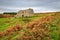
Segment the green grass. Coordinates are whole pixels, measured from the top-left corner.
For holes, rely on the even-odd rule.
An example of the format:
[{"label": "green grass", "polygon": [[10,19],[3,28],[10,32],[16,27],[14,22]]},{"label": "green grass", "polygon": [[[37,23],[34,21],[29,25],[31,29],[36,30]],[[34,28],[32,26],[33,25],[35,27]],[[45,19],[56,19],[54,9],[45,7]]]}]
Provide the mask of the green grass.
[{"label": "green grass", "polygon": [[[4,31],[5,30],[10,26],[13,26],[17,24],[22,24],[23,26],[30,22],[35,20],[44,16],[48,16],[44,14],[40,14],[42,15],[37,15],[30,17],[24,17],[20,18],[22,17],[18,18],[0,18],[0,32]],[[24,20],[24,21],[23,22],[23,20]]]},{"label": "green grass", "polygon": [[[18,24],[20,24],[24,27],[20,32],[26,31],[25,27],[26,29],[26,24],[27,24],[32,21],[39,19],[39,18],[51,15],[52,14],[41,14],[37,15],[29,17],[24,17],[20,18],[22,17],[18,18],[0,18],[0,32],[4,31],[10,27],[11,26],[12,27]],[[54,22],[50,22],[52,23],[48,26],[51,27],[51,31],[49,33],[51,36],[53,40],[59,40],[60,38],[59,39],[60,35],[60,15],[59,17],[56,13],[55,18],[53,21]],[[16,38],[17,37],[22,34],[16,33],[10,37],[13,37],[10,39],[15,40]],[[7,36],[1,39],[2,40],[7,40],[8,37]]]}]

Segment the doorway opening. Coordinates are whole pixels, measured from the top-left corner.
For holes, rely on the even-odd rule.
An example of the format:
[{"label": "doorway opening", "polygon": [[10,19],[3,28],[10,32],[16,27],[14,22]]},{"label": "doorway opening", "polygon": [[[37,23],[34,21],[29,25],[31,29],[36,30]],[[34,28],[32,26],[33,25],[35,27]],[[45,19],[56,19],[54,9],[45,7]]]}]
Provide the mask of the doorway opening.
[{"label": "doorway opening", "polygon": [[24,15],[21,16],[24,17]]}]

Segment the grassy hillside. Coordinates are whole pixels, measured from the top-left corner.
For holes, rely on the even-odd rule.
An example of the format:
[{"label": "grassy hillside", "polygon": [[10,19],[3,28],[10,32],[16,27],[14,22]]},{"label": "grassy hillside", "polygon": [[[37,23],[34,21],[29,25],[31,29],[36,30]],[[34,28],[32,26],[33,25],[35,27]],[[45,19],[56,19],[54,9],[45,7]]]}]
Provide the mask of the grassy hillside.
[{"label": "grassy hillside", "polygon": [[54,13],[50,14],[51,13],[47,14],[35,14],[35,15],[30,17],[26,17],[14,18],[15,17],[11,18],[0,18],[0,40],[59,40],[60,38],[60,20],[59,22],[60,18],[60,13],[58,13],[52,14]]}]

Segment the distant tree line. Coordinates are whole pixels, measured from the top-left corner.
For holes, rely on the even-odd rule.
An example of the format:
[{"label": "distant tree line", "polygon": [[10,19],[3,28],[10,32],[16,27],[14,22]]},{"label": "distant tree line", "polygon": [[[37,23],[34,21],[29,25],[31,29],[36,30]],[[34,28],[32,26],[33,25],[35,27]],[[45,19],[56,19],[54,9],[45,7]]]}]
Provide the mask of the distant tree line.
[{"label": "distant tree line", "polygon": [[17,12],[5,12],[2,14],[0,14],[0,18],[5,18],[14,17],[15,14],[16,16]]},{"label": "distant tree line", "polygon": [[5,12],[2,14],[6,14],[15,15],[18,13],[16,12]]}]

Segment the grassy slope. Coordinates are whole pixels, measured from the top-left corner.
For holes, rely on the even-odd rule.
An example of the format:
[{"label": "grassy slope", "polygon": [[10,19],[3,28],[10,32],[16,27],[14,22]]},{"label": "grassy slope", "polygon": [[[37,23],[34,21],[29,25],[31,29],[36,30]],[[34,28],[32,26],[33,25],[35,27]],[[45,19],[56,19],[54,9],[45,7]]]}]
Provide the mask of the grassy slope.
[{"label": "grassy slope", "polygon": [[[24,26],[26,24],[26,22],[22,21],[26,19],[30,19],[32,22],[34,20],[44,16],[47,16],[46,14],[37,15],[32,17],[27,17],[28,18],[24,17],[24,18],[0,18],[0,32],[3,31],[8,28],[9,26],[14,26],[15,24],[22,24]],[[27,22],[27,23],[29,23]],[[49,15],[49,14],[48,15]],[[30,22],[30,21],[29,21]]]},{"label": "grassy slope", "polygon": [[[5,30],[10,26],[13,26],[17,24],[20,24],[23,25],[25,27],[27,23],[28,24],[28,22],[30,22],[45,16],[49,16],[50,14],[40,14],[29,18],[0,18],[0,32],[1,32]],[[59,31],[60,32],[60,27],[59,26],[60,26],[60,21],[59,20],[60,20],[60,18],[59,18],[60,16],[59,14],[58,15],[57,14],[55,15],[56,19],[51,24],[54,24],[49,26],[51,26],[51,30],[54,30],[50,32],[49,34],[52,35],[52,37],[54,40],[58,40],[59,39],[59,35],[60,35]],[[16,37],[19,36],[19,33],[17,33],[11,36],[13,38],[10,39],[15,40]],[[30,21],[23,21],[24,19],[30,19]],[[7,38],[6,37],[3,39],[2,40],[6,40]],[[24,29],[22,29],[24,31]],[[59,24],[58,21],[59,21]],[[57,29],[59,29],[57,30]],[[58,15],[59,15],[59,16]],[[58,17],[58,18],[57,18]]]},{"label": "grassy slope", "polygon": [[56,13],[55,16],[55,18],[51,24],[51,26],[50,24],[51,30],[50,35],[52,36],[53,40],[60,40],[60,13]]}]

